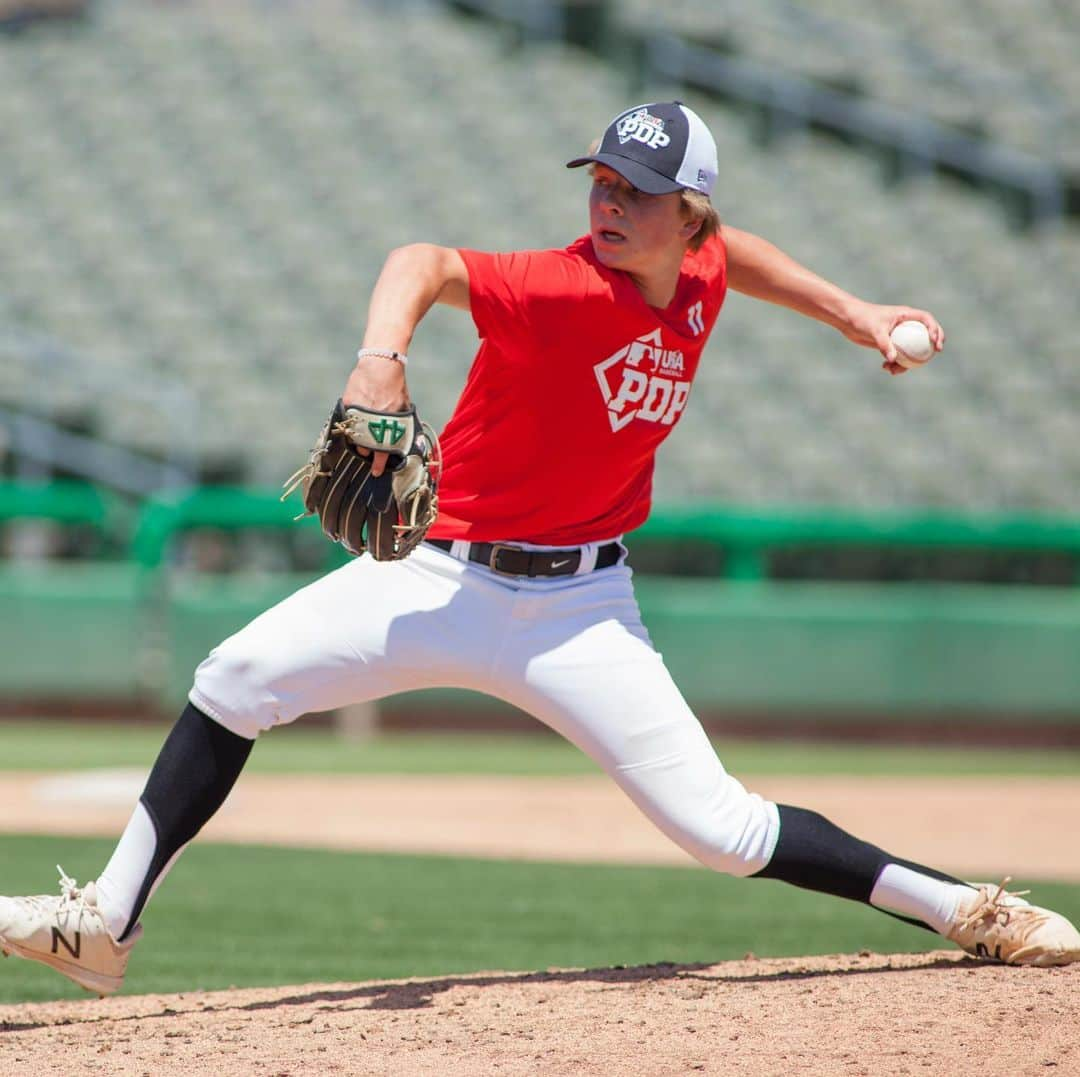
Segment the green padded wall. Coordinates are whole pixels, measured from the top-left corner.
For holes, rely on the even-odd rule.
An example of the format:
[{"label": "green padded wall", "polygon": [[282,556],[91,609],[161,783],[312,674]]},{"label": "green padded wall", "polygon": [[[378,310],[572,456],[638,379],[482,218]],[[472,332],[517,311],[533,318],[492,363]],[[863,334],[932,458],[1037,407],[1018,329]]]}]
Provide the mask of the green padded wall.
[{"label": "green padded wall", "polygon": [[[841,719],[845,712],[913,714],[949,711],[1080,721],[1080,594],[1070,589],[908,585],[752,584],[639,576],[636,587],[646,627],[688,700],[710,709],[822,712]],[[175,590],[169,604],[167,632],[172,642],[163,697],[171,704],[184,699],[195,666],[214,644],[311,577],[281,577],[246,583],[238,578],[187,580]],[[453,693],[443,698],[460,704],[466,697]]]},{"label": "green padded wall", "polygon": [[912,712],[971,711],[1080,718],[1080,595],[1070,589],[916,585],[728,584],[677,579],[640,578],[637,593],[652,639],[687,698],[733,708],[774,708],[785,710]]},{"label": "green padded wall", "polygon": [[5,698],[25,700],[56,698],[76,700],[90,696],[111,700],[130,700],[139,694],[140,681],[147,673],[145,663],[153,654],[154,637],[150,626],[143,620],[147,613],[137,600],[138,576],[135,566],[53,562],[0,566],[0,692]]},{"label": "green padded wall", "polygon": [[[773,711],[782,713],[927,715],[951,712],[1080,722],[1080,591],[1068,588],[743,582],[639,576],[636,583],[645,624],[688,700],[710,710]],[[7,699],[55,699],[76,702],[146,698],[170,712],[186,695],[194,668],[211,647],[276,601],[307,582],[311,576],[195,576],[143,573],[127,565],[53,563],[0,568],[0,695]]]}]

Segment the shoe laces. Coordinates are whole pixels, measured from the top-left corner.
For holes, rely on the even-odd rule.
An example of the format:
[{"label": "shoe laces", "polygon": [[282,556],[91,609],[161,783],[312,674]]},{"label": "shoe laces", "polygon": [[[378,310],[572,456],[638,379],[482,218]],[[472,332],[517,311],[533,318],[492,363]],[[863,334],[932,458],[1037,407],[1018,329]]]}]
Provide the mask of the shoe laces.
[{"label": "shoe laces", "polygon": [[1033,909],[1025,902],[1014,904],[1008,902],[1009,898],[1021,898],[1030,894],[1030,890],[1011,892],[1005,888],[1012,881],[1012,877],[1006,876],[998,885],[996,890],[989,884],[977,888],[978,897],[973,907],[957,924],[957,929],[964,930],[975,925],[982,920],[994,920],[1002,925],[1006,924],[1011,913],[1020,909]]},{"label": "shoe laces", "polygon": [[49,916],[55,916],[58,921],[72,914],[79,918],[76,922],[81,922],[82,916],[89,911],[96,911],[87,901],[85,890],[79,887],[74,879],[67,875],[63,868],[57,864],[61,893],[59,899],[54,895],[39,895],[29,896],[21,899],[37,912]]},{"label": "shoe laces", "polygon": [[66,874],[64,870],[60,865],[56,865],[59,876],[61,889],[61,906],[65,907],[71,904],[75,904],[79,910],[85,908],[86,899],[84,890],[77,885],[76,880]]}]

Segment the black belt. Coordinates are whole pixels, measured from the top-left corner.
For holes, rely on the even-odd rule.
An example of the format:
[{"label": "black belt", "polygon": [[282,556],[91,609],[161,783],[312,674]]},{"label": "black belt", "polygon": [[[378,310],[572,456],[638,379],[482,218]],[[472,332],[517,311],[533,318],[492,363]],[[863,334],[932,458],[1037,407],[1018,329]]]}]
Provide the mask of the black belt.
[{"label": "black belt", "polygon": [[[467,560],[485,565],[493,571],[506,575],[535,577],[540,576],[561,576],[574,574],[581,563],[582,552],[580,548],[557,550],[535,551],[501,543],[473,543],[468,544]],[[610,567],[618,562],[622,552],[620,544],[612,541],[598,548],[595,569]],[[452,540],[428,539],[427,543],[447,552],[451,551],[453,544]]]}]

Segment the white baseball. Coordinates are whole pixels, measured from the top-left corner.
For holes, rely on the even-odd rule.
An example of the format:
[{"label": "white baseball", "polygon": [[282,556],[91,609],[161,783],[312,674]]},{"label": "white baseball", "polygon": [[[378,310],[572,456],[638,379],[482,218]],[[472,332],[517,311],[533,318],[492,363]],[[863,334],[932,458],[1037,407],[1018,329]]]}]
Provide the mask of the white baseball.
[{"label": "white baseball", "polygon": [[935,349],[926,326],[919,321],[910,320],[899,323],[892,331],[891,340],[897,350],[897,362],[907,368],[917,367],[925,364],[934,355]]}]

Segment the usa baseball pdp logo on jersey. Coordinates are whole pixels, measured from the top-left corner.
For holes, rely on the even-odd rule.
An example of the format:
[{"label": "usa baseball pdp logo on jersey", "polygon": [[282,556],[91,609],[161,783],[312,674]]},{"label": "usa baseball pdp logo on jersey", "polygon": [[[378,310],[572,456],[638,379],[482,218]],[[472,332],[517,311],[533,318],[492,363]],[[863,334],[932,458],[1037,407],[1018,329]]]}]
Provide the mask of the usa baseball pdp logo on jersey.
[{"label": "usa baseball pdp logo on jersey", "polygon": [[691,381],[682,377],[686,370],[686,360],[682,350],[663,348],[662,332],[659,328],[636,339],[593,367],[607,410],[612,432],[625,428],[634,418],[663,425],[672,425],[684,409],[689,395]]}]

